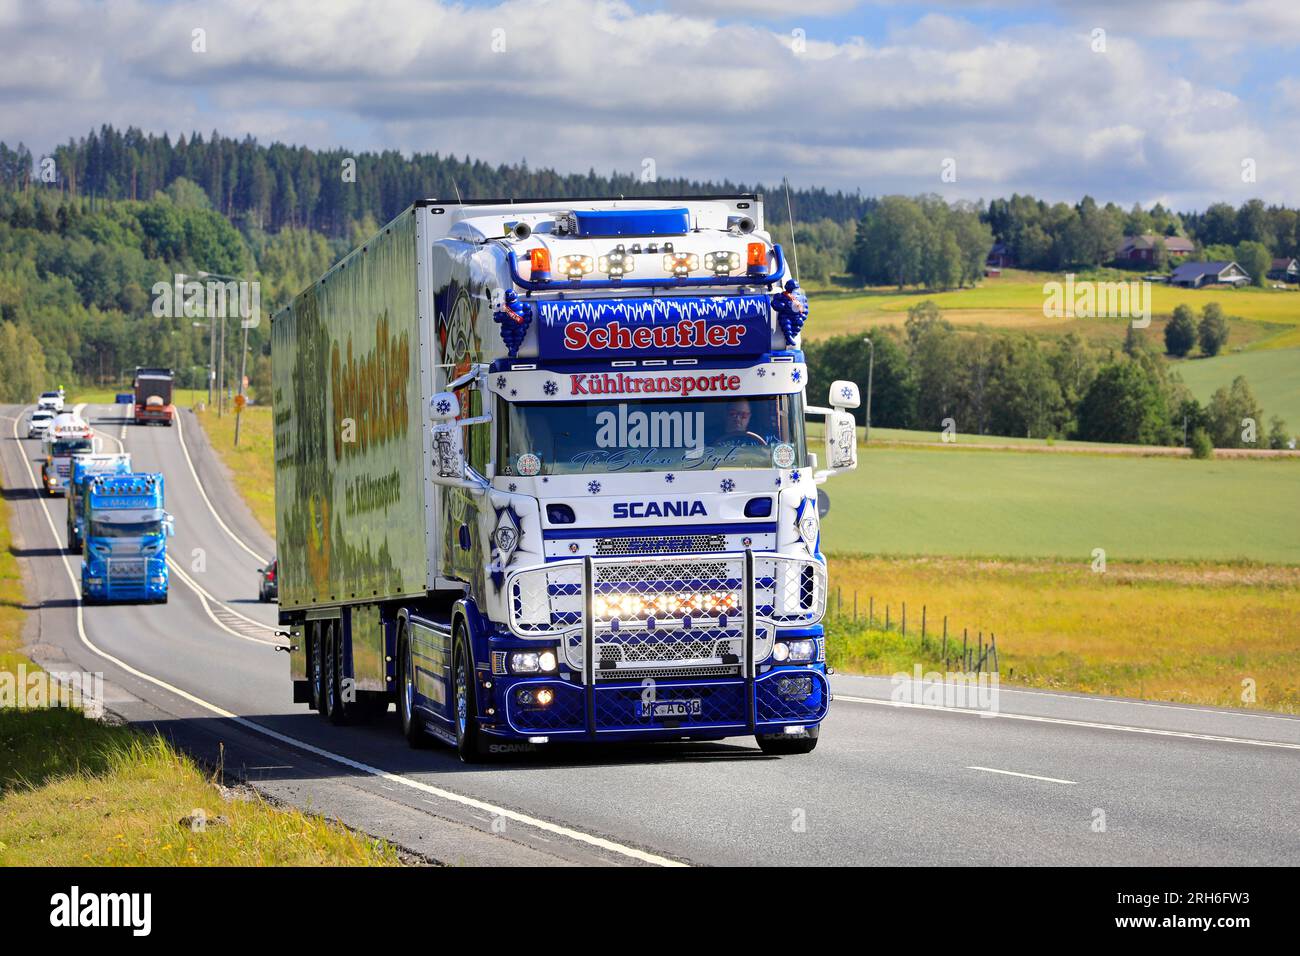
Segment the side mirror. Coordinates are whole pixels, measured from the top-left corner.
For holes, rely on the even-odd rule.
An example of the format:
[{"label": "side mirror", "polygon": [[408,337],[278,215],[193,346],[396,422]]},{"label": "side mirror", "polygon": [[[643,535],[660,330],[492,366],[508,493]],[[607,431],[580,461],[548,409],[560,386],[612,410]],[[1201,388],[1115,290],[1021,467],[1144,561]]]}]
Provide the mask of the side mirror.
[{"label": "side mirror", "polygon": [[860,404],[860,392],[856,383],[844,380],[837,380],[831,384],[829,392],[829,403],[832,407],[840,409],[857,409]]},{"label": "side mirror", "polygon": [[852,415],[840,409],[831,409],[826,417],[825,448],[827,466],[833,471],[852,470],[857,468],[857,459],[856,422]]}]

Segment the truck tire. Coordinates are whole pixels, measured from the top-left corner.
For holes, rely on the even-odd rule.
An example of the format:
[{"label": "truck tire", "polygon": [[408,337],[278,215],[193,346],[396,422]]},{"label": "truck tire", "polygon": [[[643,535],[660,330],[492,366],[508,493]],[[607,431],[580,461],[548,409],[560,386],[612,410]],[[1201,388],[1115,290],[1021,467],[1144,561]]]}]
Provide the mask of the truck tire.
[{"label": "truck tire", "polygon": [[452,680],[453,686],[454,720],[457,754],[463,763],[480,763],[484,758],[484,750],[479,729],[475,671],[463,625],[458,624],[455,631]]},{"label": "truck tire", "polygon": [[431,739],[424,729],[424,720],[415,708],[414,700],[415,694],[414,671],[407,624],[403,620],[399,625],[397,645],[397,708],[402,734],[413,749],[424,749],[430,746]]},{"label": "truck tire", "polygon": [[757,735],[756,739],[762,752],[768,755],[792,755],[807,754],[813,751],[817,744],[820,727],[809,728],[807,735],[800,737],[792,737],[781,734],[775,735]]},{"label": "truck tire", "polygon": [[307,676],[310,692],[309,704],[311,709],[323,714],[324,710],[324,672],[321,642],[322,629],[319,622],[308,622],[306,636]]},{"label": "truck tire", "polygon": [[342,657],[342,645],[339,624],[336,620],[324,624],[325,644],[325,674],[326,678],[325,691],[326,716],[334,726],[342,726],[351,723],[354,707],[343,699],[344,667]]}]

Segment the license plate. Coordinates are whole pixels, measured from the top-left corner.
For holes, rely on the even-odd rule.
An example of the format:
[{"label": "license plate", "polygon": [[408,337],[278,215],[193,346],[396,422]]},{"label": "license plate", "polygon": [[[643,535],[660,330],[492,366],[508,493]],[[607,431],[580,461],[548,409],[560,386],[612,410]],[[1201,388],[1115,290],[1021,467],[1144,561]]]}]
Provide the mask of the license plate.
[{"label": "license plate", "polygon": [[644,702],[638,703],[638,715],[643,718],[658,719],[668,718],[669,719],[699,717],[702,713],[702,706],[701,699],[696,698],[670,701]]}]

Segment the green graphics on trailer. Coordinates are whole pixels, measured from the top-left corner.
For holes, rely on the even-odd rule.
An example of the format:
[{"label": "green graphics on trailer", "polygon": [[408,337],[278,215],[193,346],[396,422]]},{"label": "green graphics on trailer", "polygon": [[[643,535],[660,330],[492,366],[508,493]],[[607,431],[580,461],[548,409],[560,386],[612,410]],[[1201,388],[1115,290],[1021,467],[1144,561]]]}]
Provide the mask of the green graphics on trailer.
[{"label": "green graphics on trailer", "polygon": [[420,594],[426,590],[424,525],[420,428],[416,261],[413,255],[415,219],[403,217],[294,300],[273,322],[272,339],[276,362],[274,384],[277,527],[279,540],[303,545],[280,550],[280,604],[288,607],[369,597]]}]

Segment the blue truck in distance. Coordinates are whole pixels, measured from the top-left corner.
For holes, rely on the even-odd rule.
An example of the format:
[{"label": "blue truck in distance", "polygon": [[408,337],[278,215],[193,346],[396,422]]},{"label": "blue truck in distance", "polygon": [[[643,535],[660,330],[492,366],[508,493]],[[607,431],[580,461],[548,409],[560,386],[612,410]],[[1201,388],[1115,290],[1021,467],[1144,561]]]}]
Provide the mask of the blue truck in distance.
[{"label": "blue truck in distance", "polygon": [[[455,747],[463,760],[569,742],[752,738],[766,754],[805,754],[814,749],[831,701],[825,650],[826,560],[821,552],[819,483],[856,465],[856,384],[837,380],[825,408],[805,401],[809,366],[799,343],[809,304],[763,221],[762,199],[753,194],[669,199],[418,201],[297,296],[271,323],[280,624],[290,628],[293,696],[338,725],[380,714],[395,702],[403,734],[414,747],[432,737]],[[807,437],[806,416],[824,422],[817,451]]]},{"label": "blue truck in distance", "polygon": [[158,473],[127,473],[95,476],[88,481],[85,491],[81,590],[83,604],[121,601],[167,603],[169,577],[166,559],[166,539],[174,530],[172,516],[164,510],[164,477]]},{"label": "blue truck in distance", "polygon": [[67,491],[66,536],[68,551],[81,552],[85,513],[85,495],[87,483],[94,477],[101,475],[126,474],[132,472],[130,453],[76,455],[71,458],[71,469]]}]

